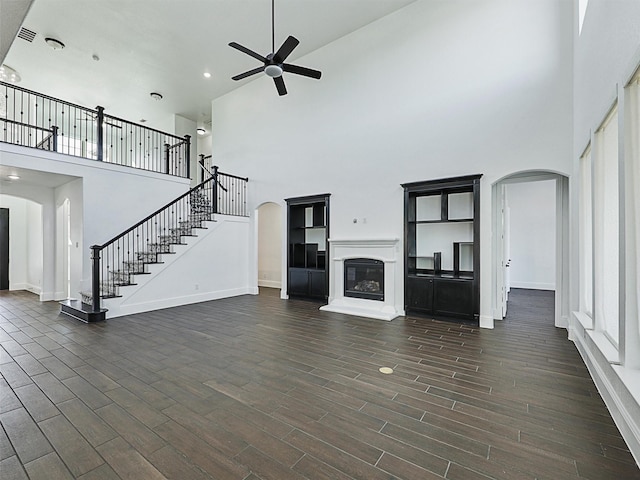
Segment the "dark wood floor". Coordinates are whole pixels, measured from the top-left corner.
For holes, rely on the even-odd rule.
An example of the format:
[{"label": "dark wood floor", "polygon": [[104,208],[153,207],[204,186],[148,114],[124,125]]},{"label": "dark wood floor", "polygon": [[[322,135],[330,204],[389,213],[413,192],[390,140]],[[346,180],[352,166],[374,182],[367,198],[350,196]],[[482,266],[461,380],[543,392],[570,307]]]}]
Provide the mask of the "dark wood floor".
[{"label": "dark wood floor", "polygon": [[[58,315],[58,304],[38,302],[33,294],[0,292],[0,479],[13,479],[263,479],[505,479],[637,479],[640,473],[566,332],[553,327],[553,294],[524,290],[512,292],[509,318],[491,331],[415,317],[399,318],[390,323],[318,311],[318,304],[296,300],[284,301],[267,292],[115,319],[89,326]],[[383,375],[378,368],[393,367],[394,374]]]}]

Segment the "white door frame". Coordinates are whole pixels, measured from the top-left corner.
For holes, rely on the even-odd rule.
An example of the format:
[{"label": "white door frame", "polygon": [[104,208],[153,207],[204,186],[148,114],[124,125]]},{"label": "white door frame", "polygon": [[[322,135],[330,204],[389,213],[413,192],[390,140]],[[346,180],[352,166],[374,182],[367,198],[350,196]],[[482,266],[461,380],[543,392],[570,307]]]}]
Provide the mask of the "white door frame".
[{"label": "white door frame", "polygon": [[501,179],[492,185],[492,250],[492,310],[494,320],[503,320],[503,314],[506,310],[502,303],[507,301],[502,292],[505,287],[503,238],[504,232],[503,205],[503,190],[505,185],[510,184],[537,181],[556,180],[556,276],[555,299],[555,327],[568,328],[570,282],[569,271],[569,177],[555,172],[541,171],[530,171],[512,174]]}]

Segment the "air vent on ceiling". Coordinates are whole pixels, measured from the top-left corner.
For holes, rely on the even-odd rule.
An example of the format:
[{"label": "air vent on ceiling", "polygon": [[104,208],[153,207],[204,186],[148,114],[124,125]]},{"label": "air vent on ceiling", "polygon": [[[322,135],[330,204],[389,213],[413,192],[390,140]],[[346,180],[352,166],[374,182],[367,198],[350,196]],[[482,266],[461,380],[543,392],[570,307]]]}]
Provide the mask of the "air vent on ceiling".
[{"label": "air vent on ceiling", "polygon": [[22,39],[27,41],[31,43],[35,38],[37,34],[34,32],[26,28],[22,27],[19,32],[17,36]]}]

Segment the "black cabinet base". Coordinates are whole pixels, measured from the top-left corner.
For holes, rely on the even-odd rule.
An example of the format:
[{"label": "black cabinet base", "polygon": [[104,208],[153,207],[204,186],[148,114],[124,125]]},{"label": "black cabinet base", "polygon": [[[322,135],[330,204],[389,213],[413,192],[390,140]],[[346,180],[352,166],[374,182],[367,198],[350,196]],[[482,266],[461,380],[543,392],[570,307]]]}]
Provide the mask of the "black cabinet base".
[{"label": "black cabinet base", "polygon": [[479,316],[474,307],[475,303],[474,299],[475,281],[471,279],[445,278],[438,276],[408,276],[405,285],[405,296],[407,300],[405,311],[409,314],[415,314],[453,321],[461,321],[479,324]]},{"label": "black cabinet base", "polygon": [[479,327],[479,315],[474,315],[470,317],[459,315],[439,315],[420,310],[407,308],[405,311],[405,316],[414,316],[426,318],[435,320],[468,325]]},{"label": "black cabinet base", "polygon": [[326,278],[326,274],[325,270],[294,268],[289,268],[288,291],[288,295],[293,296],[302,296],[320,299],[327,299]]}]

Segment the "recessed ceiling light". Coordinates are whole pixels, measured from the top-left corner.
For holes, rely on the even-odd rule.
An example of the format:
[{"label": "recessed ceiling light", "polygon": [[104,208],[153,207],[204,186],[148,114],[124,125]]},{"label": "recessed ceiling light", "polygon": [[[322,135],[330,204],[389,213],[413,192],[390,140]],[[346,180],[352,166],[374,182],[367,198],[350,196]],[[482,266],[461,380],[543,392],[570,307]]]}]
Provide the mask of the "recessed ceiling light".
[{"label": "recessed ceiling light", "polygon": [[0,81],[3,81],[13,83],[17,83],[22,79],[16,70],[4,64],[0,66]]},{"label": "recessed ceiling light", "polygon": [[46,39],[45,37],[45,41],[52,49],[56,50],[60,50],[65,48],[65,44],[60,41],[56,39],[51,37],[47,37]]},{"label": "recessed ceiling light", "polygon": [[19,180],[20,178],[19,176],[14,174],[10,174],[9,176],[8,174],[8,178],[12,180]]},{"label": "recessed ceiling light", "polygon": [[157,101],[161,100],[163,97],[163,95],[159,93],[155,92],[151,92],[153,93],[150,93],[151,98],[152,98]]},{"label": "recessed ceiling light", "polygon": [[197,131],[198,135],[204,135],[206,134],[206,130],[203,128],[197,128]]},{"label": "recessed ceiling light", "polygon": [[203,75],[205,78],[209,78],[211,77],[211,73],[207,72],[204,72]]}]

